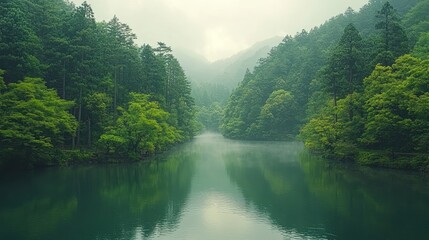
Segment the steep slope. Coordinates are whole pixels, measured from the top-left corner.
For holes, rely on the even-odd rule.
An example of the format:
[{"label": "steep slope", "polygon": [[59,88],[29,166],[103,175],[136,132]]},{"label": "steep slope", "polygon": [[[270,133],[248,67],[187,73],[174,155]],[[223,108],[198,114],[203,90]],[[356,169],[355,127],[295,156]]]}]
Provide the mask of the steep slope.
[{"label": "steep slope", "polygon": [[[326,102],[316,98],[326,96],[313,96],[320,87],[313,79],[317,79],[322,67],[326,65],[331,52],[340,39],[346,26],[353,23],[361,34],[366,36],[365,43],[366,61],[372,61],[377,53],[375,44],[378,40],[375,27],[377,22],[376,15],[386,1],[372,0],[358,12],[349,9],[344,13],[334,17],[319,27],[314,28],[308,32],[304,31],[293,37],[286,36],[282,42],[271,50],[268,57],[259,62],[254,71],[247,73],[240,85],[231,95],[228,101],[222,125],[222,131],[224,135],[231,138],[250,139],[285,139],[293,137],[307,120],[309,113],[316,111],[321,106],[316,103]],[[416,0],[407,1],[403,0],[393,0],[389,2],[397,9],[399,14],[405,14],[420,1]],[[372,69],[368,64],[368,69],[364,69],[368,75]]]}]

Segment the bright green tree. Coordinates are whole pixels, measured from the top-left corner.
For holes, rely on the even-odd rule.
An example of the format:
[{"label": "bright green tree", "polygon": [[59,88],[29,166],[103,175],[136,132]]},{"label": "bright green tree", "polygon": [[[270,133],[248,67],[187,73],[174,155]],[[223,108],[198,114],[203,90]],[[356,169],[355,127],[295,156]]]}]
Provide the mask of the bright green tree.
[{"label": "bright green tree", "polygon": [[377,149],[389,149],[392,151],[428,151],[427,141],[429,138],[429,121],[427,113],[429,112],[429,62],[418,59],[408,55],[406,55],[396,60],[395,64],[390,67],[377,66],[373,73],[365,80],[365,102],[364,109],[367,115],[365,126],[365,132],[360,140],[369,147]]},{"label": "bright green tree", "polygon": [[297,120],[295,114],[296,110],[294,109],[296,105],[294,97],[290,92],[281,89],[273,92],[266,101],[259,114],[258,119],[256,123],[251,126],[254,128],[249,131],[257,131],[257,134],[262,136],[266,138],[277,139],[282,139],[293,138],[293,134],[296,132]]},{"label": "bright green tree", "polygon": [[123,156],[135,158],[140,158],[145,155],[160,151],[170,145],[178,142],[182,140],[182,134],[175,128],[167,123],[170,114],[163,110],[157,102],[149,101],[149,96],[143,94],[131,93],[131,99],[127,108],[121,110],[122,113],[117,120],[114,126],[110,127],[107,132],[100,137],[99,144],[109,153],[114,153]]},{"label": "bright green tree", "polygon": [[22,81],[8,84],[5,91],[0,94],[0,117],[2,120],[0,123],[0,140],[1,144],[0,159],[12,165],[24,166],[41,163],[45,164],[47,160],[53,160],[51,155],[56,148],[62,146],[66,140],[74,135],[77,126],[76,119],[67,111],[73,106],[73,102],[60,99],[55,90],[46,88],[45,83],[42,79],[32,78],[26,78]]}]

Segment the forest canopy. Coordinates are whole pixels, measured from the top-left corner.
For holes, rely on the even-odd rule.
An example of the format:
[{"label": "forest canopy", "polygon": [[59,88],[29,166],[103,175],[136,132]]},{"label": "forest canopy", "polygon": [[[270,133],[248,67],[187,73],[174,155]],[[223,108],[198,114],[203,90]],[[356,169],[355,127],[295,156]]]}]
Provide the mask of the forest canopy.
[{"label": "forest canopy", "polygon": [[[83,157],[100,160],[112,152],[97,151],[108,144],[116,149],[122,149],[124,141],[127,146],[138,143],[139,148],[134,151],[116,151],[113,158],[141,158],[143,153],[148,154],[162,150],[168,145],[192,138],[196,132],[194,101],[192,97],[190,84],[178,60],[173,56],[171,47],[160,41],[157,46],[138,46],[135,42],[136,36],[128,25],[122,22],[114,15],[110,21],[97,22],[90,5],[86,2],[78,6],[64,0],[5,0],[0,2],[0,45],[1,93],[0,100],[1,116],[0,141],[2,146],[0,154],[0,163],[25,166],[35,164],[54,164]],[[135,132],[146,132],[138,142],[134,135],[120,135],[122,124],[132,118],[144,118],[148,120],[142,125],[137,121],[133,126]],[[19,151],[19,145],[25,145],[25,151]],[[165,135],[160,138],[160,131]],[[157,136],[155,140],[151,136]]]},{"label": "forest canopy", "polygon": [[[253,72],[247,72],[242,82],[233,92],[228,101],[221,124],[221,132],[229,138],[244,139],[288,140],[299,136],[310,150],[321,153],[327,157],[339,159],[356,159],[363,164],[405,168],[427,168],[429,160],[427,144],[429,140],[429,102],[427,101],[429,88],[428,47],[429,18],[426,14],[429,10],[429,0],[414,1],[394,0],[388,1],[372,0],[357,12],[350,8],[344,13],[332,18],[324,24],[308,32],[304,30],[294,36],[286,36],[281,44],[271,50],[267,58],[261,59]],[[414,162],[406,160],[410,155]],[[400,159],[394,162],[390,159]]]}]

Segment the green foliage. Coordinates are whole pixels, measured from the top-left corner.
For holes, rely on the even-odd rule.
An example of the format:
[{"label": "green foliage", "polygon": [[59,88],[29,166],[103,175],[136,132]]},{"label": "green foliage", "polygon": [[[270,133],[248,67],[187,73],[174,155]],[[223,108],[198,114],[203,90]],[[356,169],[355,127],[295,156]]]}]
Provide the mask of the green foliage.
[{"label": "green foliage", "polygon": [[[365,91],[361,94],[355,92],[338,101],[337,107],[327,107],[305,125],[301,131],[301,136],[304,140],[307,147],[314,151],[321,152],[326,156],[343,159],[356,158],[360,164],[378,166],[393,167],[397,168],[401,166],[412,169],[417,169],[418,163],[407,163],[406,157],[410,155],[412,159],[425,163],[424,157],[428,150],[427,142],[429,138],[429,122],[427,116],[429,109],[429,68],[428,61],[415,58],[409,55],[404,55],[396,60],[392,66],[377,66],[371,75],[364,80]],[[375,155],[371,153],[360,153],[359,148],[376,150],[380,152]],[[395,159],[395,163],[389,163],[395,155],[405,154],[400,162]],[[416,157],[418,153],[423,153],[422,158]]]},{"label": "green foliage", "polygon": [[149,45],[142,46],[141,54],[143,79],[144,83],[143,88],[143,92],[150,94],[153,100],[158,101],[164,109],[171,113],[169,123],[181,131],[184,138],[188,139],[195,135],[196,129],[196,123],[194,119],[195,115],[194,108],[194,100],[191,95],[191,87],[181,66],[177,59],[171,54],[172,49],[165,44],[160,42],[158,48],[154,49]]},{"label": "green foliage", "polygon": [[[373,25],[376,25],[375,17],[377,10],[383,6],[380,1],[373,1],[368,4],[358,13],[349,8],[345,13],[334,17],[319,27],[315,27],[308,32],[304,30],[293,37],[287,35],[281,43],[272,49],[267,58],[261,60],[253,72],[248,72],[239,86],[232,93],[226,106],[221,129],[223,134],[228,137],[235,138],[261,139],[272,138],[287,138],[289,134],[295,135],[302,126],[308,119],[308,114],[315,115],[326,103],[328,95],[334,98],[334,106],[337,100],[345,97],[355,91],[361,91],[363,87],[362,79],[372,71],[374,60],[378,53],[378,46],[382,44]],[[294,99],[293,103],[288,110],[294,116],[296,121],[288,127],[295,130],[288,134],[283,132],[281,137],[272,135],[257,128],[261,110],[272,93],[280,89],[290,92]],[[401,12],[410,8],[414,4],[407,4],[401,8]],[[273,135],[279,133],[272,131]],[[401,1],[391,1],[396,3]],[[279,119],[275,121],[283,121]]]},{"label": "green foliage", "polygon": [[429,123],[427,117],[427,113],[429,110],[429,71],[429,62],[418,59],[408,55],[399,58],[392,67],[386,67],[378,66],[370,76],[365,79],[365,88],[366,102],[364,108],[367,114],[367,119],[365,125],[365,131],[361,140],[365,144],[376,149],[385,148],[391,149],[397,151],[428,151],[427,142],[429,131]]},{"label": "green foliage", "polygon": [[222,107],[219,103],[215,102],[213,103],[209,107],[201,106],[203,107],[198,107],[197,112],[197,121],[198,121],[204,126],[205,130],[214,131],[219,131],[219,126],[220,128],[221,121],[223,114],[223,109]]},{"label": "green foliage", "polygon": [[412,52],[413,56],[417,57],[421,59],[429,59],[429,32],[425,33],[423,33],[418,40]]},{"label": "green foliage", "polygon": [[329,153],[333,153],[333,146],[337,138],[337,132],[335,128],[334,118],[327,116],[322,116],[320,117],[311,119],[306,125],[302,128],[300,136],[305,140],[305,146],[309,149],[313,151],[320,152],[325,151]]},{"label": "green foliage", "polygon": [[[382,152],[406,153],[402,159],[406,159],[407,154],[427,154],[428,131],[428,92],[427,37],[421,27],[413,28],[427,18],[417,6],[425,8],[427,1],[403,1],[395,0],[390,2],[378,1],[371,1],[357,13],[350,8],[344,14],[334,17],[318,28],[314,28],[309,32],[303,31],[292,38],[287,36],[280,45],[274,48],[266,59],[262,59],[253,72],[247,72],[241,84],[231,95],[226,107],[221,129],[224,135],[231,138],[264,139],[281,139],[296,134],[301,127],[299,136],[303,139],[306,147],[327,157],[339,159],[368,159],[361,162],[372,162],[374,157],[362,157],[362,149],[370,149]],[[413,51],[413,56],[408,55],[410,48],[408,38],[400,20],[401,14],[407,14],[405,23],[410,33],[419,35],[411,43],[417,42]],[[410,16],[417,16],[420,20],[414,21]]]},{"label": "green foliage", "polygon": [[[26,76],[40,77],[46,80],[47,87],[54,89],[63,99],[76,102],[69,109],[77,123],[76,134],[71,138],[67,137],[59,144],[52,144],[54,148],[92,149],[93,145],[118,118],[118,108],[129,106],[130,92],[149,94],[152,101],[158,101],[159,105],[148,105],[169,113],[166,122],[179,131],[182,139],[190,139],[195,135],[196,127],[194,104],[189,83],[182,68],[171,52],[171,48],[161,42],[155,50],[147,45],[140,48],[134,42],[136,36],[128,25],[122,22],[115,16],[108,22],[96,22],[92,8],[87,2],[77,6],[68,1],[58,0],[5,0],[0,2],[0,12],[5,13],[0,16],[0,68],[6,71],[0,73],[5,79],[0,81],[0,93],[4,92],[6,87],[4,83],[17,83]],[[51,140],[64,138],[63,133],[57,131],[46,134],[46,140],[41,141],[41,145]],[[151,151],[166,147],[162,140],[152,142]],[[121,139],[109,137],[107,142],[117,142],[120,146]],[[37,156],[38,159],[48,159],[52,157],[46,152],[45,157]],[[17,99],[17,104],[27,100]],[[10,154],[16,152],[15,148],[10,150]],[[150,127],[148,131],[159,131]],[[175,138],[171,142],[177,142]]]},{"label": "green foliage", "polygon": [[294,108],[296,105],[294,97],[291,93],[281,89],[273,92],[266,101],[259,114],[257,122],[252,125],[250,129],[251,134],[255,132],[263,138],[272,139],[279,139],[293,138],[293,134],[297,131],[295,130],[297,120],[293,114],[297,111]]},{"label": "green foliage", "polygon": [[166,147],[182,140],[182,133],[174,127],[168,124],[169,114],[160,108],[158,103],[149,101],[149,95],[131,93],[131,100],[128,105],[127,109],[121,110],[122,114],[117,120],[114,126],[110,127],[109,130],[100,137],[99,144],[107,153],[111,153],[133,158],[139,158],[145,155],[154,153],[156,151],[161,151]]},{"label": "green foliage", "polygon": [[0,12],[2,12],[0,19],[0,67],[6,71],[5,76],[6,82],[15,82],[21,79],[25,76],[41,77],[41,66],[38,58],[35,56],[40,48],[40,40],[31,28],[29,19],[26,18],[26,13],[23,8],[24,7],[22,2],[8,0],[0,2]]},{"label": "green foliage", "polygon": [[381,32],[379,46],[378,54],[374,62],[387,66],[391,66],[396,58],[404,54],[408,53],[409,49],[408,42],[408,38],[404,30],[399,21],[399,18],[397,13],[393,6],[387,1],[382,7],[382,8],[377,14],[377,18],[380,19],[375,26]]},{"label": "green foliage", "polygon": [[405,15],[402,21],[405,28],[406,28],[407,32],[410,37],[410,41],[413,45],[417,41],[422,33],[429,32],[429,15],[427,14],[429,11],[429,0],[421,0],[411,9]]},{"label": "green foliage", "polygon": [[195,105],[197,106],[210,107],[213,103],[217,102],[222,105],[222,106],[226,104],[226,100],[227,100],[230,94],[230,91],[223,85],[219,84],[215,84],[203,82],[199,82],[197,83],[193,82],[192,85],[192,95],[195,100]]},{"label": "green foliage", "polygon": [[74,135],[77,125],[76,121],[73,116],[67,112],[73,106],[73,102],[60,99],[53,89],[48,89],[42,79],[30,78],[26,78],[22,81],[8,84],[5,92],[0,95],[0,116],[2,120],[0,123],[0,139],[2,147],[0,154],[0,159],[7,162],[7,164],[28,166],[32,164],[43,163],[55,147],[61,146],[67,138]]},{"label": "green foliage", "polygon": [[363,61],[364,60],[363,53],[363,42],[359,32],[352,23],[347,25],[341,38],[337,46],[332,50],[326,66],[321,69],[320,74],[321,74],[320,78],[322,90],[330,94],[333,98],[335,107],[337,104],[337,100],[346,96],[356,90],[361,90],[362,82],[364,72]]},{"label": "green foliage", "polygon": [[0,92],[1,94],[3,90],[7,88],[6,87],[3,76],[4,72],[5,71],[0,69]]}]

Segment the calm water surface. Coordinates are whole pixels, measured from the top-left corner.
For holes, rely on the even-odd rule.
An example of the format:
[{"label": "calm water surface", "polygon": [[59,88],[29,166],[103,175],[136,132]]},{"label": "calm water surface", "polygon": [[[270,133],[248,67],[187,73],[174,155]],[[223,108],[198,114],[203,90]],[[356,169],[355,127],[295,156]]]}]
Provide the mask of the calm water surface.
[{"label": "calm water surface", "polygon": [[305,153],[301,143],[273,142],[244,142],[227,140],[217,134],[204,134],[194,140],[160,156],[154,161],[143,163],[120,165],[110,165],[43,170],[17,174],[4,174],[0,176],[0,239],[190,239],[256,239],[260,240],[283,239],[426,239],[429,235],[429,182],[427,177],[421,174],[359,168],[322,161]]}]

